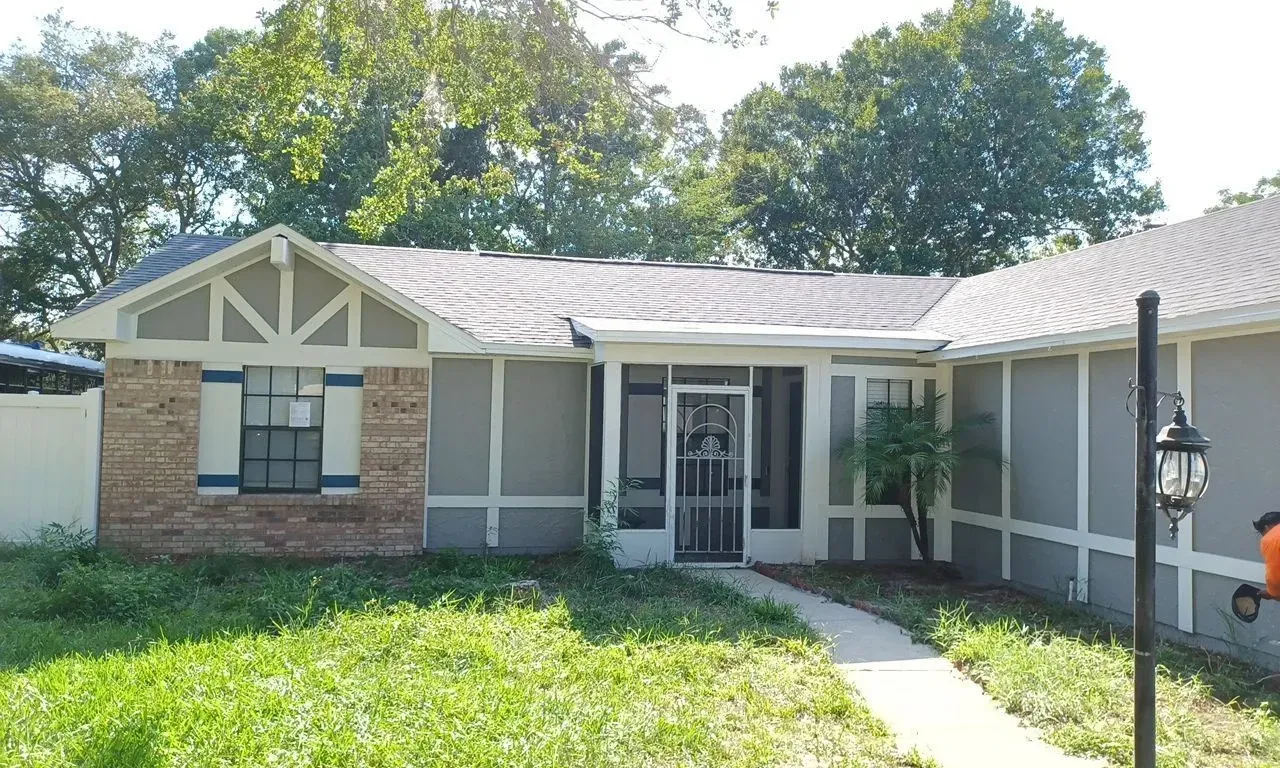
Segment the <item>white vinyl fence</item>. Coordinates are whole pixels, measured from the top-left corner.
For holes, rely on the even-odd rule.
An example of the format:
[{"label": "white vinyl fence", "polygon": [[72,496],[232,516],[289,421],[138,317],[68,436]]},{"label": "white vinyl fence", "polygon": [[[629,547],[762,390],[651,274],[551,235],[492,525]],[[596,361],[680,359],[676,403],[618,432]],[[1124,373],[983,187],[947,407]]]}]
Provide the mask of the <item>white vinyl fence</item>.
[{"label": "white vinyl fence", "polygon": [[96,530],[102,405],[102,389],[94,388],[80,395],[0,394],[0,539],[25,540],[34,537],[42,526],[55,523],[77,529]]}]

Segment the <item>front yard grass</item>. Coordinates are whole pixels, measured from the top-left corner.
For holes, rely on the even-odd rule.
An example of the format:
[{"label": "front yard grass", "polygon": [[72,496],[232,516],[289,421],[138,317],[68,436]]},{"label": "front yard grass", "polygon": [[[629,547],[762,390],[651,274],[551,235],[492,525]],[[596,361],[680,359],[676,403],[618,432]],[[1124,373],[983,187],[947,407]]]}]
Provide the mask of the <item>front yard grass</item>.
[{"label": "front yard grass", "polygon": [[[761,568],[769,575],[827,595],[835,600],[876,612],[908,630],[920,642],[930,642],[1009,711],[1044,732],[1045,738],[1071,754],[1103,758],[1118,766],[1132,765],[1132,639],[1126,628],[1114,626],[1080,609],[1031,597],[1007,588],[967,585],[926,569],[823,565],[817,567],[785,566]],[[1280,766],[1280,700],[1265,671],[1230,657],[1164,641],[1159,645],[1157,694],[1158,764],[1161,768],[1215,766]]]},{"label": "front yard grass", "polygon": [[[729,587],[670,569],[625,573],[592,554],[552,559],[433,557],[324,564],[221,558],[176,565],[130,563],[83,548],[0,548],[0,766],[730,766],[797,765],[902,766],[891,736],[844,683],[809,629],[785,605],[747,598]],[[540,590],[508,586],[520,579],[538,579]]]}]

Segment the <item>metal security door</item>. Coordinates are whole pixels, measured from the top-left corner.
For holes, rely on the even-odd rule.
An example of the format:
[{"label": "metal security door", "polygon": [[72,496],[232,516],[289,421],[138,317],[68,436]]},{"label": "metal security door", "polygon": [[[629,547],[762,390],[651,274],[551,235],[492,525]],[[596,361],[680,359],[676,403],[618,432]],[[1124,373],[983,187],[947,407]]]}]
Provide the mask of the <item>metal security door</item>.
[{"label": "metal security door", "polygon": [[673,561],[680,563],[740,565],[746,561],[749,547],[751,488],[751,387],[707,385],[671,385],[667,406],[667,508],[668,530],[672,531]]}]

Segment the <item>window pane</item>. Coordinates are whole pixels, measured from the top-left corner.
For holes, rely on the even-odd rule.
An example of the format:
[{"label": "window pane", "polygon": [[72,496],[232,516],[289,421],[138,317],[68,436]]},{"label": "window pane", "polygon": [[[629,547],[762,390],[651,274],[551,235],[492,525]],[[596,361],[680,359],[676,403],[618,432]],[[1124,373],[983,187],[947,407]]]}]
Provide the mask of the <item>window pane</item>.
[{"label": "window pane", "polygon": [[245,461],[244,465],[242,481],[244,487],[249,488],[261,488],[266,486],[267,466],[267,462],[263,461]]},{"label": "window pane", "polygon": [[300,461],[296,463],[296,487],[308,489],[313,489],[319,487],[319,462]]},{"label": "window pane", "polygon": [[270,437],[270,447],[269,458],[274,459],[293,459],[295,447],[295,432],[288,430],[272,430]]},{"label": "window pane", "polygon": [[245,367],[245,378],[244,385],[246,394],[265,394],[269,393],[270,387],[270,368],[258,366]]},{"label": "window pane", "polygon": [[298,369],[293,367],[271,367],[271,393],[279,395],[293,395],[297,393],[297,377]]},{"label": "window pane", "polygon": [[298,394],[302,395],[321,396],[323,393],[324,379],[324,368],[300,368],[298,371]]},{"label": "window pane", "polygon": [[300,431],[296,433],[297,435],[297,446],[296,450],[298,459],[316,460],[320,460],[321,440],[321,435],[319,431]]},{"label": "window pane", "polygon": [[890,380],[890,394],[889,403],[891,407],[900,408],[909,408],[912,403],[911,380]]},{"label": "window pane", "polygon": [[293,461],[269,461],[268,478],[268,487],[275,488],[293,488]]},{"label": "window pane", "polygon": [[323,399],[319,397],[303,397],[298,400],[310,403],[310,426],[317,427],[323,425]]},{"label": "window pane", "polygon": [[268,432],[265,430],[256,429],[245,431],[244,440],[244,459],[262,459],[267,457]]},{"label": "window pane", "polygon": [[270,398],[265,396],[249,396],[245,398],[244,425],[264,425],[268,424],[268,411]]},{"label": "window pane", "polygon": [[272,397],[270,408],[270,424],[273,426],[289,426],[289,407],[291,402],[291,398],[281,397]]},{"label": "window pane", "polygon": [[884,404],[888,402],[889,396],[889,381],[886,379],[867,379],[867,403],[872,406]]}]

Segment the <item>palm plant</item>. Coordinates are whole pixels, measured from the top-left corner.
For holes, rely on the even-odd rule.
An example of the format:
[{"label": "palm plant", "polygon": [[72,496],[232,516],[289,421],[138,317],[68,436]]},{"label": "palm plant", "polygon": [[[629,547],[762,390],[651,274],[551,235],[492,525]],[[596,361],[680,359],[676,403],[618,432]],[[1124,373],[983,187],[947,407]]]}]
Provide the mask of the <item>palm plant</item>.
[{"label": "palm plant", "polygon": [[963,463],[976,460],[993,462],[1003,469],[1007,465],[1000,453],[980,445],[957,446],[966,443],[965,437],[994,423],[993,413],[983,413],[957,420],[945,427],[942,418],[945,395],[929,393],[911,408],[870,408],[863,427],[839,446],[838,454],[856,485],[858,478],[865,476],[865,497],[869,503],[890,503],[899,505],[906,516],[915,543],[924,561],[933,561],[928,525],[929,512]]}]

